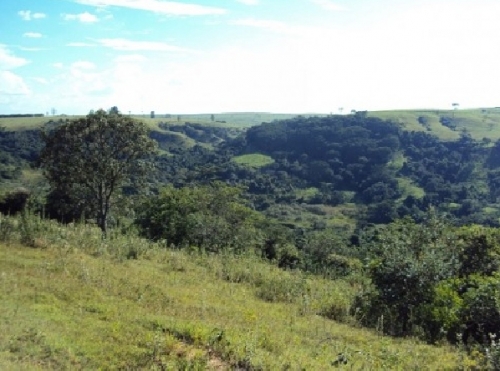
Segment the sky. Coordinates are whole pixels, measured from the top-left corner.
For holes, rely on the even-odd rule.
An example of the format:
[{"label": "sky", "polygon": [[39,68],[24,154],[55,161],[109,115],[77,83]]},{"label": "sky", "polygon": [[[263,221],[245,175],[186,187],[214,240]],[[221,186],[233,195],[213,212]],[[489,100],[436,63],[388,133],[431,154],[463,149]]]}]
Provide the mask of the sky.
[{"label": "sky", "polygon": [[369,110],[452,108],[452,103],[458,103],[460,108],[500,107],[500,0],[100,0],[0,0],[0,114],[29,113],[85,114],[92,110],[117,106],[123,113],[170,113],[174,114],[236,112],[309,113],[332,113]]}]

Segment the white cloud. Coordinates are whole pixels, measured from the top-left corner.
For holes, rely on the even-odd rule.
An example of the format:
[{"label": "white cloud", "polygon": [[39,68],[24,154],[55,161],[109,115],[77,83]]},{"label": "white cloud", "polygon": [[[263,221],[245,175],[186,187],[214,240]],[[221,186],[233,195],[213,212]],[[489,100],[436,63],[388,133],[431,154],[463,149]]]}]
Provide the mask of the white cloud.
[{"label": "white cloud", "polygon": [[22,10],[18,12],[18,14],[23,20],[28,21],[32,20],[33,19],[41,19],[46,18],[46,14],[37,12],[33,13],[29,10]]},{"label": "white cloud", "polygon": [[346,9],[342,6],[330,0],[309,0],[313,3],[317,5],[326,10],[331,11],[339,11],[344,10]]},{"label": "white cloud", "polygon": [[38,51],[45,50],[47,49],[36,47],[30,47],[18,46],[19,49],[23,51],[28,51],[33,52]]},{"label": "white cloud", "polygon": [[48,80],[46,78],[40,77],[34,77],[33,80],[41,84],[46,85],[48,84]]},{"label": "white cloud", "polygon": [[87,70],[95,69],[96,67],[94,63],[87,61],[79,61],[72,63],[71,67],[74,68],[78,69]]},{"label": "white cloud", "polygon": [[60,62],[55,62],[57,63],[53,63],[52,65],[54,68],[61,69],[64,67],[64,64]]},{"label": "white cloud", "polygon": [[256,28],[265,29],[276,33],[292,35],[302,35],[312,30],[311,28],[307,28],[298,26],[291,26],[285,23],[280,21],[248,18],[250,19],[241,19],[228,22],[231,25],[252,27]]},{"label": "white cloud", "polygon": [[9,71],[0,71],[0,95],[28,95],[31,93],[30,90],[25,83],[23,79],[19,76]]},{"label": "white cloud", "polygon": [[260,1],[258,0],[236,0],[237,2],[247,5],[258,5]]},{"label": "white cloud", "polygon": [[77,20],[83,23],[93,23],[98,22],[98,18],[94,15],[87,12],[83,12],[85,13],[75,14],[62,14],[63,19],[68,21]]},{"label": "white cloud", "polygon": [[151,51],[174,52],[188,52],[190,50],[179,47],[160,42],[148,41],[135,41],[124,39],[119,38],[115,39],[101,39],[97,40],[102,46],[110,48],[115,50],[128,51]]},{"label": "white cloud", "polygon": [[23,37],[32,38],[41,38],[43,35],[41,33],[33,32],[27,32],[23,34]]},{"label": "white cloud", "polygon": [[148,60],[145,56],[138,54],[131,54],[127,55],[122,55],[115,58],[115,62],[119,63],[126,62],[144,62]]},{"label": "white cloud", "polygon": [[73,47],[92,47],[97,46],[94,44],[82,42],[71,42],[67,44],[66,45],[66,46]]},{"label": "white cloud", "polygon": [[5,46],[1,45],[0,46],[0,70],[7,70],[23,66],[29,63],[29,61],[23,58],[14,56]]},{"label": "white cloud", "polygon": [[150,11],[163,14],[181,16],[186,15],[190,16],[205,15],[218,15],[227,13],[226,9],[195,4],[184,3],[171,1],[151,0],[73,0],[76,2],[81,4],[101,7],[106,6],[113,6]]}]

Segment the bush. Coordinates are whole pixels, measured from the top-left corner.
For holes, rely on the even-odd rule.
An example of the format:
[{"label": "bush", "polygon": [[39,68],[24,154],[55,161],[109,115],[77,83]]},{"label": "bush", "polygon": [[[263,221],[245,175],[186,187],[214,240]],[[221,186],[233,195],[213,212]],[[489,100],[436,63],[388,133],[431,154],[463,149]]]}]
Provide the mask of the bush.
[{"label": "bush", "polygon": [[[439,282],[453,277],[458,269],[456,239],[450,228],[434,215],[430,215],[429,219],[424,223],[418,224],[409,219],[400,220],[378,231],[365,248],[371,251],[372,260],[369,265],[369,272],[374,288],[367,296],[358,298],[358,307],[363,311],[362,316],[364,323],[376,327],[378,318],[383,317],[391,321],[391,327],[383,329],[394,335],[398,336],[413,335],[422,335],[422,328],[426,332],[428,328],[428,305],[434,301],[435,287]],[[363,305],[359,305],[359,301],[369,300]]]},{"label": "bush", "polygon": [[30,191],[25,188],[21,187],[10,192],[3,196],[0,200],[0,212],[6,215],[13,215],[18,213],[24,210],[28,202],[30,195]]},{"label": "bush", "polygon": [[261,215],[246,206],[241,194],[242,189],[227,186],[221,183],[214,183],[208,186],[192,187],[186,187],[179,189],[168,187],[164,188],[158,196],[149,198],[139,208],[137,214],[137,223],[142,235],[154,240],[164,240],[169,244],[179,247],[195,246],[210,252],[216,252],[228,249],[239,252],[250,247],[257,247],[263,240],[257,226],[261,219]]},{"label": "bush", "polygon": [[16,223],[11,217],[7,216],[1,216],[0,214],[0,241],[3,242],[10,242],[15,238],[16,226],[17,228]]},{"label": "bush", "polygon": [[500,274],[497,273],[495,276],[489,277],[473,276],[468,279],[466,283],[467,289],[462,295],[463,301],[463,306],[461,316],[462,322],[464,326],[463,339],[465,343],[477,342],[483,344],[488,343],[490,339],[490,335],[500,336]]}]

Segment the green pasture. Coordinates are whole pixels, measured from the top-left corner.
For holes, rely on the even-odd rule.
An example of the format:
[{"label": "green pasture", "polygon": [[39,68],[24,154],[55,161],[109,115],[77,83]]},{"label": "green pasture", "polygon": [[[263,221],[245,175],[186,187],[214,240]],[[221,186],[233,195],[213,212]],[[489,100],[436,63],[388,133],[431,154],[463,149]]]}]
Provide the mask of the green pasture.
[{"label": "green pasture", "polygon": [[265,166],[274,163],[274,160],[269,156],[257,153],[252,154],[247,154],[233,157],[233,161],[238,164],[251,167],[257,168]]}]

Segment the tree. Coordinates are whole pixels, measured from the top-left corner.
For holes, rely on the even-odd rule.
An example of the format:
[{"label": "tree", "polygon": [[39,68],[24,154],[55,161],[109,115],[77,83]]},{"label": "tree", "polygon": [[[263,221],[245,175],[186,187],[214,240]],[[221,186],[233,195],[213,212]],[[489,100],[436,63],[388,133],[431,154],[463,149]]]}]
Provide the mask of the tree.
[{"label": "tree", "polygon": [[148,135],[148,129],[144,123],[138,122],[113,110],[108,113],[101,109],[82,118],[67,122],[53,131],[43,135],[45,145],[40,158],[45,177],[48,179],[53,193],[66,200],[71,209],[81,210],[85,217],[95,218],[105,236],[107,229],[107,221],[111,207],[122,186],[129,182],[139,186],[150,168],[146,160],[155,150],[155,143]]},{"label": "tree", "polygon": [[110,108],[108,112],[111,114],[119,114],[119,110],[117,106],[114,106]]},{"label": "tree", "polygon": [[147,198],[143,204],[137,209],[137,215],[136,223],[145,237],[155,240],[164,240],[178,247],[195,246],[214,252],[227,248],[238,252],[261,243],[261,226],[265,225],[260,214],[248,207],[242,196],[242,188],[232,187],[220,182],[215,182],[208,185],[196,187],[185,187],[177,189],[172,186],[162,189],[159,195]]},{"label": "tree", "polygon": [[428,321],[429,304],[433,302],[435,286],[440,282],[455,277],[459,269],[458,256],[458,240],[455,236],[455,231],[440,218],[430,209],[426,222],[419,224],[408,218],[399,220],[384,227],[375,229],[372,237],[368,234],[360,249],[369,256],[369,276],[375,288],[375,292],[367,292],[359,306],[365,323],[374,326],[382,315],[386,320],[384,331],[397,336],[416,335],[415,329],[421,328],[428,334],[429,339],[437,336],[434,324]]}]

